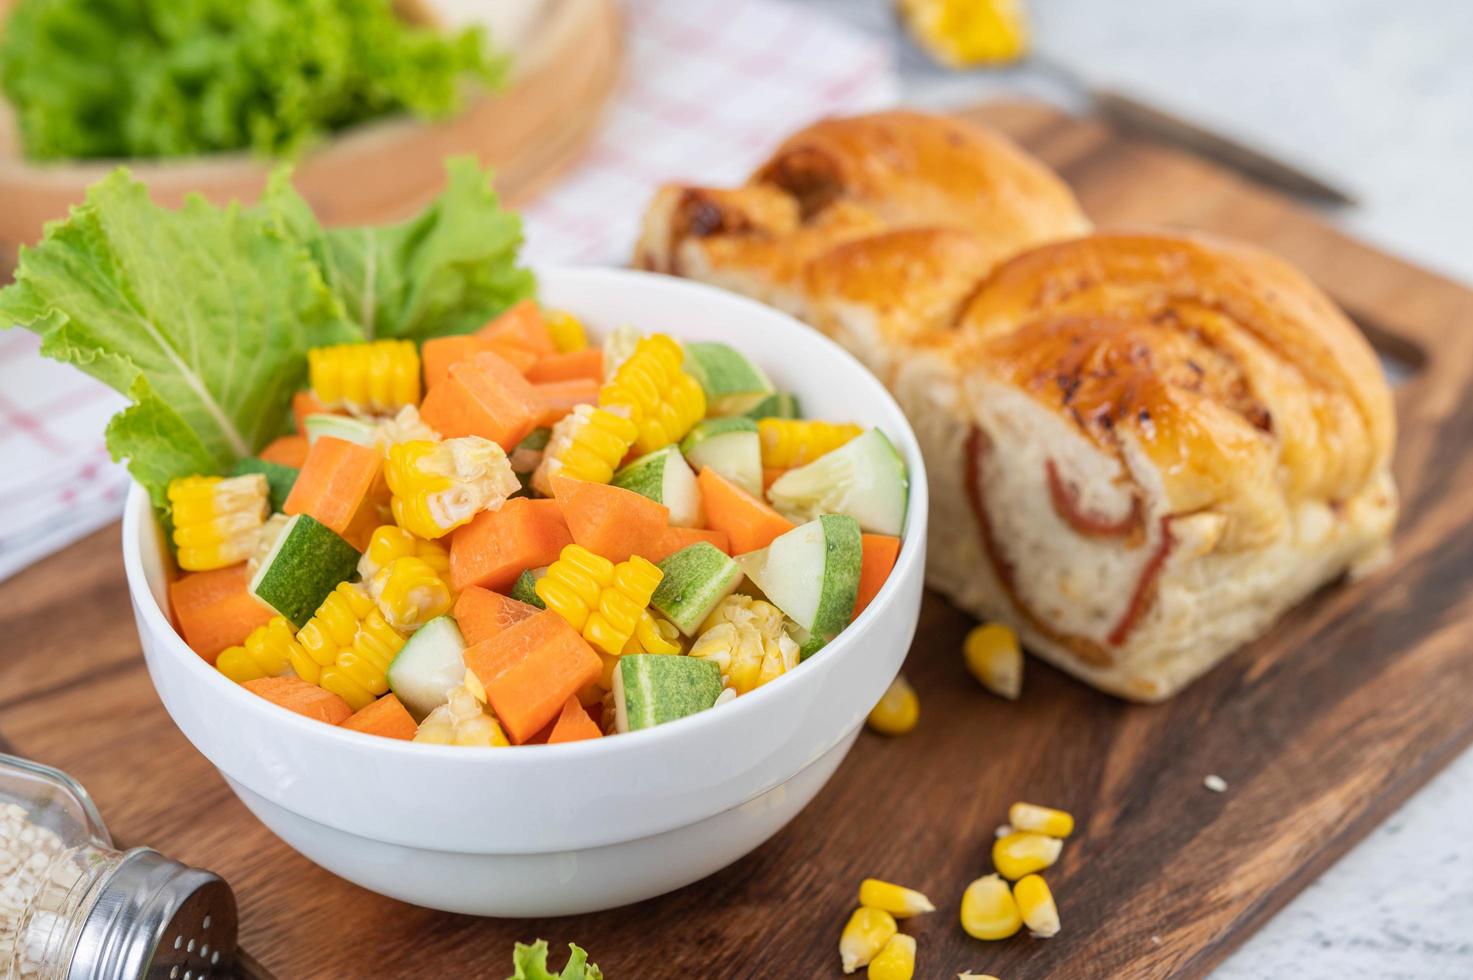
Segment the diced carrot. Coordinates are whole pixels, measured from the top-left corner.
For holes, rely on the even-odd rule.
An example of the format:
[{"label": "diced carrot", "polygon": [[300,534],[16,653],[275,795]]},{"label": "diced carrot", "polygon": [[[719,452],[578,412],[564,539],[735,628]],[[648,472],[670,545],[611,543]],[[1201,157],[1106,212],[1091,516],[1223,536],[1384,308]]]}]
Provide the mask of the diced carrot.
[{"label": "diced carrot", "polygon": [[380,509],[388,500],[381,455],[376,449],[324,435],[313,444],[283,507],[287,515],[308,514],[337,533],[360,551],[365,549],[374,529],[381,523]]},{"label": "diced carrot", "polygon": [[394,693],[388,693],[358,711],[342,723],[342,727],[349,729],[379,736],[404,740],[413,740],[418,727],[412,717]]},{"label": "diced carrot", "polygon": [[542,426],[550,426],[572,411],[575,406],[582,404],[596,404],[598,400],[600,384],[592,379],[573,379],[573,380],[543,383],[537,383],[532,386],[544,408],[544,413],[538,424]]},{"label": "diced carrot", "polygon": [[557,717],[541,728],[536,733],[521,744],[528,745],[545,744],[548,742],[557,722]]},{"label": "diced carrot", "polygon": [[756,498],[709,467],[703,467],[698,476],[698,483],[710,528],[723,531],[728,535],[732,554],[742,554],[765,547],[775,538],[793,528],[794,524],[783,517],[766,503]]},{"label": "diced carrot", "polygon": [[535,301],[528,299],[516,303],[478,331],[479,336],[509,342],[525,348],[540,356],[556,354],[558,349],[546,327],[542,313]]},{"label": "diced carrot", "polygon": [[607,485],[554,476],[552,482],[556,502],[561,509],[574,542],[616,563],[624,561],[634,554],[641,554],[668,528],[669,512],[667,507],[632,491]]},{"label": "diced carrot", "polygon": [[309,448],[307,437],[300,435],[289,435],[279,437],[267,445],[258,453],[258,457],[263,460],[300,469],[305,462]]},{"label": "diced carrot", "polygon": [[527,372],[528,380],[537,384],[586,378],[600,384],[603,379],[603,351],[596,347],[589,347],[581,350],[554,354],[540,358]]},{"label": "diced carrot", "polygon": [[638,552],[643,557],[652,562],[658,562],[673,553],[698,542],[708,542],[724,552],[730,554],[730,545],[728,535],[722,531],[671,526],[665,529],[657,538],[653,544]]},{"label": "diced carrot", "polygon": [[887,579],[897,559],[900,548],[900,539],[894,536],[866,533],[862,536],[862,555],[858,591],[853,615],[858,616],[873,599]]},{"label": "diced carrot", "polygon": [[494,636],[510,626],[538,612],[537,607],[480,587],[472,586],[461,592],[454,606],[452,614],[467,644],[475,644]]},{"label": "diced carrot", "polygon": [[280,677],[266,677],[244,682],[242,686],[263,698],[300,715],[332,725],[341,725],[353,715],[353,711],[342,697],[294,676]]},{"label": "diced carrot", "polygon": [[424,342],[421,348],[421,359],[426,390],[446,379],[450,365],[468,360],[476,354],[487,352],[498,354],[524,375],[536,362],[538,356],[525,348],[473,334],[433,338]]},{"label": "diced carrot", "polygon": [[554,744],[602,737],[602,731],[589,716],[576,697],[570,697],[563,705],[560,713],[553,726],[547,743]]},{"label": "diced carrot", "polygon": [[762,484],[764,491],[769,488],[775,481],[788,471],[788,468],[776,467],[764,467],[762,469]]},{"label": "diced carrot", "polygon": [[305,420],[306,416],[312,414],[338,414],[324,405],[308,390],[295,392],[292,401],[292,411],[296,432],[300,435],[306,435]]},{"label": "diced carrot", "polygon": [[538,353],[520,345],[511,342],[494,339],[488,339],[489,351],[500,356],[525,376],[539,358]]},{"label": "diced carrot", "polygon": [[477,435],[496,442],[509,451],[535,427],[544,410],[530,383],[506,360],[494,353],[482,352],[449,366],[447,377],[430,388],[421,405],[420,414],[425,422],[446,437]]},{"label": "diced carrot", "polygon": [[512,741],[523,744],[558,715],[565,701],[600,676],[601,662],[587,642],[554,610],[545,610],[508,628],[485,644],[467,649],[466,663],[485,687],[490,704]]},{"label": "diced carrot", "polygon": [[458,591],[474,585],[493,590],[508,589],[523,570],[548,565],[557,559],[563,547],[573,541],[561,509],[555,500],[520,498],[507,500],[499,510],[484,512],[452,533],[450,561],[452,585]]},{"label": "diced carrot", "polygon": [[168,585],[171,609],[185,643],[212,666],[220,651],[227,647],[241,643],[250,632],[270,619],[274,612],[249,594],[248,588],[249,575],[245,562],[224,568],[184,574]]}]

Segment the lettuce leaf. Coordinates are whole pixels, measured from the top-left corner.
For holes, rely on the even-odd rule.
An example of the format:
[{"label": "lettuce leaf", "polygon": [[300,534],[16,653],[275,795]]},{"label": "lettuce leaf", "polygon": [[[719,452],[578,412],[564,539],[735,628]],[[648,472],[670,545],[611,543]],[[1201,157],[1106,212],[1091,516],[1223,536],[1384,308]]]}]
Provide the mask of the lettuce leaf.
[{"label": "lettuce leaf", "polygon": [[597,966],[587,962],[587,953],[575,944],[569,944],[570,952],[569,960],[561,973],[552,974],[547,967],[548,943],[540,939],[530,945],[516,943],[514,950],[514,960],[515,974],[507,980],[603,980],[603,974]]},{"label": "lettuce leaf", "polygon": [[285,232],[305,244],[321,267],[325,279],[368,339],[400,338],[417,340],[473,331],[513,303],[534,293],[532,273],[514,264],[522,239],[520,217],[501,208],[488,175],[468,156],[447,160],[447,187],[418,216],[394,225],[323,229],[281,170],[275,174],[260,203]]},{"label": "lettuce leaf", "polygon": [[308,251],[259,214],[233,206],[221,209],[193,196],[176,212],[153,205],[143,186],[121,169],[92,187],[66,220],[51,224],[39,245],[22,250],[14,284],[0,291],[0,326],[19,325],[42,335],[42,354],[74,365],[128,396],[134,402],[109,423],[106,442],[115,459],[129,458],[132,473],[161,506],[168,480],[177,475],[221,472],[237,458],[252,453],[281,432],[292,392],[304,382],[307,348],[360,338]]}]

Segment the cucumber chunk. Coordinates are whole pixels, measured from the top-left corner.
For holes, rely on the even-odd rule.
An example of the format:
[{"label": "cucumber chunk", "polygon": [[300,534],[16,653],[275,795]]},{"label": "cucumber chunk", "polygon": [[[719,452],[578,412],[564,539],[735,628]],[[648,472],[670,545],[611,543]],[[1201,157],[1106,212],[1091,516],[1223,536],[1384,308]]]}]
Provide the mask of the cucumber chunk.
[{"label": "cucumber chunk", "polygon": [[888,439],[877,429],[871,429],[807,465],[790,470],[772,483],[768,490],[768,498],[777,510],[795,521],[809,520],[821,514],[845,514],[857,520],[862,531],[898,536],[903,529],[908,498],[908,477],[905,463]]},{"label": "cucumber chunk", "polygon": [[732,558],[708,542],[697,542],[668,556],[658,564],[664,576],[651,598],[651,606],[667,618],[687,637],[694,636],[701,624],[716,606],[741,584],[744,572]]},{"label": "cucumber chunk", "polygon": [[466,671],[463,657],[465,642],[454,619],[447,614],[430,621],[410,636],[390,664],[387,673],[389,687],[412,714],[419,719],[447,701],[450,691],[464,682]]},{"label": "cucumber chunk", "polygon": [[670,524],[680,527],[698,527],[703,519],[700,493],[695,474],[675,445],[670,445],[634,460],[614,474],[611,485],[633,491],[665,505],[670,510]]},{"label": "cucumber chunk", "polygon": [[803,631],[798,637],[805,657],[832,639],[850,623],[857,597],[862,555],[862,541],[858,523],[851,516],[823,515],[774,539],[767,548],[737,556],[735,561],[758,588]]},{"label": "cucumber chunk", "polygon": [[704,420],[698,423],[681,443],[680,450],[691,466],[697,470],[709,467],[759,499],[762,495],[761,445],[756,421],[745,417],[724,417]]},{"label": "cucumber chunk", "polygon": [[303,423],[309,444],[314,444],[320,437],[329,436],[365,446],[374,446],[375,426],[370,422],[341,415],[322,413],[313,413],[305,416]]},{"label": "cucumber chunk", "polygon": [[699,381],[706,393],[708,414],[714,416],[740,415],[759,403],[774,392],[773,385],[762,370],[743,354],[727,344],[719,342],[692,342],[684,344],[686,370]]},{"label": "cucumber chunk", "polygon": [[231,477],[259,473],[266,477],[269,489],[270,506],[273,512],[280,512],[300,472],[298,468],[272,462],[255,457],[246,457],[237,461],[230,473]]},{"label": "cucumber chunk", "polygon": [[761,402],[745,413],[746,417],[756,420],[769,417],[791,419],[798,419],[802,417],[799,402],[795,395],[785,392],[775,392],[767,397]]},{"label": "cucumber chunk", "polygon": [[261,561],[247,588],[255,597],[299,628],[305,625],[328,594],[340,583],[347,580],[356,569],[361,554],[333,531],[310,516],[302,514],[293,516],[286,523],[269,553]]},{"label": "cucumber chunk", "polygon": [[621,657],[613,678],[617,731],[626,732],[646,728],[700,712],[713,706],[722,689],[720,670],[714,661],[675,655],[629,654]]},{"label": "cucumber chunk", "polygon": [[516,580],[508,594],[512,598],[540,609],[546,609],[545,602],[535,590],[536,581],[546,574],[547,568],[543,568],[523,570]]}]

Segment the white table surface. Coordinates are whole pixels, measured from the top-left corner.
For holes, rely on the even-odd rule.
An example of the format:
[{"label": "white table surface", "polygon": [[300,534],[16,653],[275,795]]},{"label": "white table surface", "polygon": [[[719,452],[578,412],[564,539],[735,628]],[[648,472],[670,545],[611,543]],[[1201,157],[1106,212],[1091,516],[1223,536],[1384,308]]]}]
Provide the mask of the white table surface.
[{"label": "white table surface", "polygon": [[[1356,194],[1359,206],[1329,215],[1365,240],[1462,281],[1473,283],[1473,4],[1443,0],[1304,0],[1276,3],[1235,0],[1136,0],[1127,4],[1085,0],[1030,1],[1036,50],[1096,84],[1109,84],[1314,169]],[[1257,933],[1214,974],[1220,980],[1473,977],[1473,752],[1463,755]],[[959,74],[940,71],[898,38],[905,101],[930,108],[965,104],[1004,94],[1030,93],[1076,111],[1085,105],[1076,91],[1035,69]],[[887,0],[802,0],[882,35],[893,34],[894,20]]]}]

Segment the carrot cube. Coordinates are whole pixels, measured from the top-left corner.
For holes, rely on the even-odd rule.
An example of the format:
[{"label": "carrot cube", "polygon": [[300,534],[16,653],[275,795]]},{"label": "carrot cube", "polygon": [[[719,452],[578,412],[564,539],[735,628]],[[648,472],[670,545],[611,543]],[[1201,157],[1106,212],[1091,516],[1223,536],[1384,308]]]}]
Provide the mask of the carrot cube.
[{"label": "carrot cube", "polygon": [[250,632],[270,619],[275,613],[249,594],[249,575],[245,562],[224,568],[184,574],[169,584],[168,591],[171,609],[181,634],[187,645],[213,666],[219,652],[227,647],[241,643]]},{"label": "carrot cube", "polygon": [[380,451],[333,437],[323,436],[314,442],[282,509],[287,515],[308,514],[338,534],[360,551],[365,549],[374,529],[381,523],[381,510],[389,498]]},{"label": "carrot cube", "polygon": [[708,542],[725,553],[730,554],[730,542],[727,534],[722,531],[668,526],[653,542],[638,553],[647,560],[657,563],[675,552],[698,542]]},{"label": "carrot cube", "polygon": [[511,740],[523,744],[558,716],[565,702],[601,675],[601,660],[586,641],[556,611],[546,610],[517,623],[495,637],[466,651],[466,664],[483,684],[491,705]]},{"label": "carrot cube", "polygon": [[616,563],[624,561],[634,554],[643,554],[662,534],[668,526],[669,512],[667,507],[630,490],[555,476],[552,481],[556,502],[561,509],[574,542]]},{"label": "carrot cube", "polygon": [[732,554],[742,554],[765,547],[775,538],[794,528],[793,524],[767,504],[736,485],[709,467],[703,467],[697,477],[709,528],[722,531],[728,535]]},{"label": "carrot cube", "polygon": [[534,428],[545,410],[529,382],[506,360],[495,353],[481,352],[449,366],[446,378],[431,387],[420,408],[420,414],[426,423],[447,437],[477,435],[496,442],[509,451]]},{"label": "carrot cube", "polygon": [[521,300],[476,332],[480,336],[521,346],[539,356],[557,354],[557,348],[546,326],[541,310],[534,300]]},{"label": "carrot cube", "polygon": [[528,380],[536,384],[583,379],[601,383],[603,379],[603,354],[600,348],[590,347],[581,350],[544,356],[537,360],[527,372]]},{"label": "carrot cube", "polygon": [[295,392],[292,400],[291,407],[296,431],[299,435],[306,436],[305,419],[307,415],[315,414],[334,413],[323,404],[308,390]]},{"label": "carrot cube", "polygon": [[426,390],[447,379],[450,366],[470,359],[480,353],[494,353],[500,356],[520,372],[524,374],[536,363],[537,355],[521,347],[472,334],[433,338],[424,342],[421,348],[421,359]]},{"label": "carrot cube", "polygon": [[573,541],[561,509],[556,501],[513,497],[498,510],[484,512],[452,533],[450,560],[452,585],[457,591],[473,586],[494,590],[508,589],[523,570],[548,565],[557,559],[563,547]]},{"label": "carrot cube", "polygon": [[597,404],[600,386],[598,382],[586,378],[554,382],[533,384],[533,388],[544,408],[544,413],[538,425],[550,426],[571,412],[579,404]]},{"label": "carrot cube", "polygon": [[467,644],[476,644],[493,637],[512,625],[537,613],[538,609],[534,606],[477,586],[472,586],[462,591],[454,606],[452,614]]},{"label": "carrot cube", "polygon": [[258,454],[258,459],[300,469],[305,462],[310,446],[304,435],[288,435],[277,438],[262,449]]},{"label": "carrot cube", "polygon": [[342,723],[342,727],[349,729],[379,736],[404,740],[412,740],[417,732],[417,724],[395,694],[389,692],[358,711]]},{"label": "carrot cube", "polygon": [[294,676],[282,677],[266,677],[244,682],[242,686],[263,698],[300,715],[332,725],[340,725],[353,715],[353,711],[342,697]]},{"label": "carrot cube", "polygon": [[853,615],[857,617],[876,595],[887,579],[897,559],[900,548],[900,539],[894,536],[864,533],[861,537],[862,544],[861,565],[857,596]]},{"label": "carrot cube", "polygon": [[549,744],[577,741],[602,737],[603,733],[575,696],[565,701],[548,738]]}]

